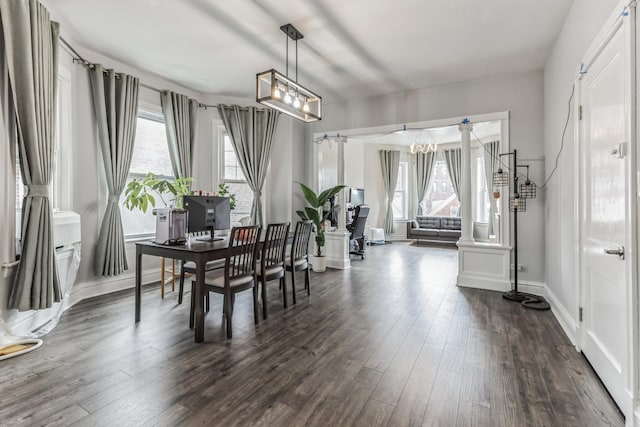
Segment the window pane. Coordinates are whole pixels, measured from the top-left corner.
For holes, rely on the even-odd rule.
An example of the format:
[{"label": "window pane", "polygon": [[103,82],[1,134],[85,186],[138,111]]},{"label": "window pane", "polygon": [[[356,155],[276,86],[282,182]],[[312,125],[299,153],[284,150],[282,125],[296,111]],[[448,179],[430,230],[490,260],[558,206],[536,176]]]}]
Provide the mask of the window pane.
[{"label": "window pane", "polygon": [[[160,177],[173,178],[173,174],[166,136],[165,126],[160,115],[152,115],[148,113],[141,113],[137,120],[136,138],[130,171],[127,183],[134,179],[144,178],[150,171]],[[152,213],[152,206],[148,208],[146,214],[137,209],[131,211],[124,207],[124,191],[120,198],[121,204],[121,214],[125,236],[131,236],[155,233],[155,217]],[[152,193],[156,201],[156,207],[165,207],[164,203],[171,204],[173,196],[169,194],[162,195],[162,199],[158,194]]]},{"label": "window pane", "polygon": [[460,204],[455,194],[446,168],[446,164],[444,160],[437,160],[435,164],[432,179],[432,183],[431,192],[430,190],[422,203],[424,215],[431,216],[459,216]]},{"label": "window pane", "polygon": [[395,192],[394,196],[393,205],[392,203],[393,210],[394,220],[403,219],[405,218],[405,214],[404,207],[405,205],[404,200],[404,196],[403,192]]},{"label": "window pane", "polygon": [[231,212],[231,222],[237,222],[244,217],[250,216],[253,199],[253,193],[247,183],[243,182],[227,182],[230,192],[236,196],[236,207]]}]

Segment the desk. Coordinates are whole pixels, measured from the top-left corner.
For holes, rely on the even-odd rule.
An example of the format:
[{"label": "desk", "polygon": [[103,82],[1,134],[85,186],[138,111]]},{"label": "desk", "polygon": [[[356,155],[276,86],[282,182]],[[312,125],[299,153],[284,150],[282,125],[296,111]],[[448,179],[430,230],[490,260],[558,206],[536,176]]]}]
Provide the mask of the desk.
[{"label": "desk", "polygon": [[[229,252],[228,243],[228,239],[218,241],[210,242],[198,241],[192,240],[184,245],[168,246],[157,244],[153,242],[136,242],[136,277],[135,300],[135,322],[139,322],[141,315],[141,263],[143,254],[194,262],[196,266],[196,284],[200,284],[200,280],[204,280],[206,263],[213,260],[224,259]],[[196,305],[195,308],[195,342],[202,342],[204,339],[204,314],[203,299],[201,295],[201,287],[198,285],[194,287]]]}]

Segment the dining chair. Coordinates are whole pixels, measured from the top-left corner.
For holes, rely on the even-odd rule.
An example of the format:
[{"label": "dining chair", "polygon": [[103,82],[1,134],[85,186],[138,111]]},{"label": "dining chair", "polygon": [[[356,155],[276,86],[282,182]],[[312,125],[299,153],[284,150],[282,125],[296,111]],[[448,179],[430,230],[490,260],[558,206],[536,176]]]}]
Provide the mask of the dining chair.
[{"label": "dining chair", "polygon": [[280,287],[282,288],[284,308],[287,308],[287,302],[285,272],[284,264],[287,240],[289,231],[290,223],[269,224],[267,227],[264,242],[262,246],[261,255],[260,259],[257,263],[256,271],[259,283],[261,283],[261,292],[263,308],[263,319],[267,319],[267,282],[279,279]]},{"label": "dining chair", "polygon": [[293,303],[296,304],[295,277],[295,272],[305,270],[305,287],[309,296],[310,294],[310,269],[308,253],[309,240],[313,225],[312,221],[300,221],[296,223],[290,254],[285,259],[285,269],[292,272],[292,292]]},{"label": "dining chair", "polygon": [[195,280],[192,281],[192,292],[190,315],[191,313],[191,326],[195,322],[195,286],[202,286],[202,297],[206,300],[210,292],[218,293],[223,295],[223,315],[226,321],[227,338],[232,338],[232,316],[236,293],[251,289],[253,293],[254,320],[257,325],[259,321],[256,270],[257,243],[262,229],[258,226],[248,226],[244,227],[234,227],[231,231],[228,247],[228,252],[225,260],[224,271],[222,275],[211,272],[205,273],[205,279],[201,284],[197,284]]}]

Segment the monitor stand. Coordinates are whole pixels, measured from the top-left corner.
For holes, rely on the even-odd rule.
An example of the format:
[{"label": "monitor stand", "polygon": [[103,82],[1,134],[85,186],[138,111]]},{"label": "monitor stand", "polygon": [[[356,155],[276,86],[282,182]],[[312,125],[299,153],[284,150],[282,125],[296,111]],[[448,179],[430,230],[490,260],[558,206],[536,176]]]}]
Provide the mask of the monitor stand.
[{"label": "monitor stand", "polygon": [[199,241],[209,242],[220,241],[225,239],[221,237],[214,237],[214,233],[215,227],[208,227],[210,234],[209,236],[205,236],[197,238],[195,239]]}]

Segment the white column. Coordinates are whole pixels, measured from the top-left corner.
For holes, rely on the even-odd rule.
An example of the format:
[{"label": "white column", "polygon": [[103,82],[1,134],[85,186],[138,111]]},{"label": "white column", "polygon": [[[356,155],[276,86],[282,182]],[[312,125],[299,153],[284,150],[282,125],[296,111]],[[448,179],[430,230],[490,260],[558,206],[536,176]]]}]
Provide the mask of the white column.
[{"label": "white column", "polygon": [[471,159],[470,136],[472,128],[472,124],[459,124],[459,130],[461,133],[461,171],[460,194],[463,201],[461,227],[461,235],[459,243],[473,243],[472,204],[471,177]]},{"label": "white column", "polygon": [[[338,149],[337,164],[337,185],[344,185],[345,177],[344,143],[348,140],[344,137],[338,137],[337,140]],[[338,213],[338,227],[337,231],[346,232],[346,208],[345,191],[344,189],[338,193],[338,204],[340,207]]]}]

